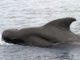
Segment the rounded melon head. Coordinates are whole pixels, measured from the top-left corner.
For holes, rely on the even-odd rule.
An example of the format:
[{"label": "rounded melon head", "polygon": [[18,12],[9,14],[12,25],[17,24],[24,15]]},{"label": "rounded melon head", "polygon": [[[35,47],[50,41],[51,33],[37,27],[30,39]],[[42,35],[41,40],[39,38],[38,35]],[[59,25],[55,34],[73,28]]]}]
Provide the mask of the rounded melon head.
[{"label": "rounded melon head", "polygon": [[2,35],[2,39],[6,42],[11,43],[15,43],[13,42],[17,43],[15,41],[18,37],[18,30],[16,29],[9,29],[4,31],[3,31]]}]

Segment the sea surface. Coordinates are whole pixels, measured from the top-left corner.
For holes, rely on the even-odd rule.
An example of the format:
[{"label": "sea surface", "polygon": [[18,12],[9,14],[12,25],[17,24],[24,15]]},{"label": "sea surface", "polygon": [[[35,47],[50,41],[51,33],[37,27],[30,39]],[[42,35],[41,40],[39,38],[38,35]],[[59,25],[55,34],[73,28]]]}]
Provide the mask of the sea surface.
[{"label": "sea surface", "polygon": [[71,31],[76,34],[79,35],[80,35],[80,0],[0,0],[0,46],[1,44],[0,49],[0,59],[3,60],[80,60],[80,45],[72,45],[74,44],[70,45],[67,44],[63,45],[65,44],[60,45],[55,48],[42,48],[36,47],[24,46],[14,45],[10,45],[2,41],[2,40],[1,36],[3,31],[7,29],[17,28],[17,29],[32,27],[36,27],[41,26],[53,20],[60,18],[68,17],[72,17],[76,18],[77,21],[73,22],[70,27]]}]

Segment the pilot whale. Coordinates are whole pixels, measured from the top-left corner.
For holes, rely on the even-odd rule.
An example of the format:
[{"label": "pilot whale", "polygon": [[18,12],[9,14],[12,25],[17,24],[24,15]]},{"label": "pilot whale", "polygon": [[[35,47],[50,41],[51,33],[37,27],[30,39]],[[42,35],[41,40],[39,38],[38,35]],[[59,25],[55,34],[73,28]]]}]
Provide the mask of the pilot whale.
[{"label": "pilot whale", "polygon": [[3,31],[2,35],[2,39],[6,42],[16,44],[28,46],[33,46],[46,47],[50,47],[57,43],[65,43],[79,41],[79,36],[78,36],[70,31],[70,24],[74,21],[76,21],[76,19],[71,17],[65,17],[67,18],[63,18],[52,20],[54,21],[49,22],[44,25],[40,27],[27,28],[19,29],[21,30],[15,29],[8,29],[4,31]]}]

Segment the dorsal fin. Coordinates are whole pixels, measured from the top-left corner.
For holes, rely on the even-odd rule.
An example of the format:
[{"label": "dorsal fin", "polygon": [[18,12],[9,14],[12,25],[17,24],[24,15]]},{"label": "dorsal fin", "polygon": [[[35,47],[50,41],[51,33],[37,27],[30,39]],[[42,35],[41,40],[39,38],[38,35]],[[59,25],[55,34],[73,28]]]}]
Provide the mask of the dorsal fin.
[{"label": "dorsal fin", "polygon": [[77,21],[76,20],[75,18],[68,17],[66,18],[57,19],[55,20],[50,22],[45,25],[47,28],[47,26],[50,27],[55,27],[64,29],[69,30],[70,30],[70,25],[73,21]]}]

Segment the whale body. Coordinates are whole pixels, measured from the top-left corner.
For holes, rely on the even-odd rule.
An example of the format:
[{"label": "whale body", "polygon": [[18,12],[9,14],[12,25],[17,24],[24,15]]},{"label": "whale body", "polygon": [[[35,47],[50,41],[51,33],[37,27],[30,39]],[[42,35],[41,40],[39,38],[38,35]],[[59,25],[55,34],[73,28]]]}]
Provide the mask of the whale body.
[{"label": "whale body", "polygon": [[2,39],[6,42],[16,44],[28,46],[28,45],[31,46],[47,47],[50,47],[57,43],[65,43],[79,41],[79,36],[78,36],[70,31],[70,25],[73,21],[77,21],[76,20],[75,18],[67,17],[68,18],[63,18],[52,20],[54,21],[49,22],[43,26],[39,27],[27,28],[19,29],[21,30],[15,29],[8,29],[4,31],[3,31],[2,35]]}]

